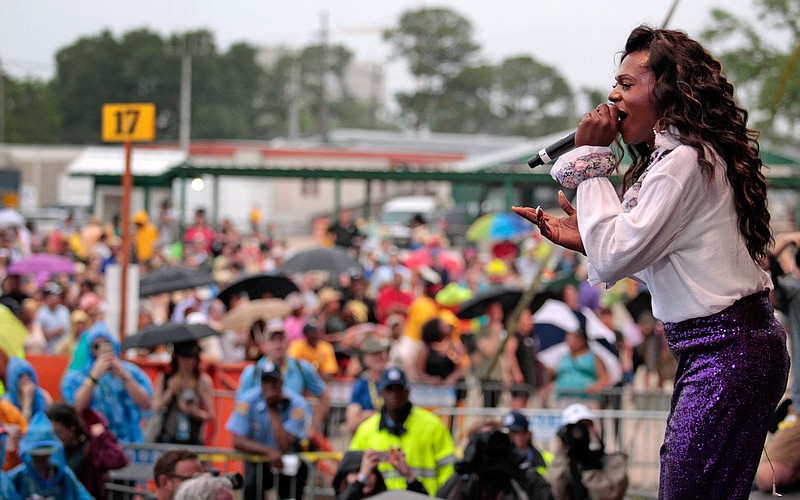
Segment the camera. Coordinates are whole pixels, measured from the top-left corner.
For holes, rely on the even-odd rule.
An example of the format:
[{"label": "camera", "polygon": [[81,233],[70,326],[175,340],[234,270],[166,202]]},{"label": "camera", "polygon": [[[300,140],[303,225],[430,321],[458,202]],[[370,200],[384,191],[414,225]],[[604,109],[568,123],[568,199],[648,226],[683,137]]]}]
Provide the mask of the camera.
[{"label": "camera", "polygon": [[604,451],[601,445],[598,449],[592,449],[591,442],[591,436],[588,427],[579,423],[574,424],[568,424],[559,429],[557,435],[563,444],[568,457],[573,464],[578,464],[582,466],[584,470],[595,469],[601,469]]},{"label": "camera", "polygon": [[199,402],[198,397],[196,393],[193,389],[183,389],[180,394],[180,400],[187,404],[196,404]]},{"label": "camera", "polygon": [[568,424],[560,428],[557,434],[563,445],[568,456],[572,459],[580,461],[584,457],[588,456],[590,440],[590,434],[588,428],[580,423]]},{"label": "camera", "polygon": [[463,459],[456,463],[456,471],[461,474],[477,473],[483,477],[500,479],[508,477],[508,471],[517,469],[522,460],[515,450],[507,434],[497,429],[486,432],[481,432],[472,436],[464,451]]},{"label": "camera", "polygon": [[238,490],[243,488],[244,484],[244,478],[241,473],[235,472],[223,474],[217,469],[211,469],[207,472],[213,476],[221,476],[227,478],[231,483],[233,490]]}]

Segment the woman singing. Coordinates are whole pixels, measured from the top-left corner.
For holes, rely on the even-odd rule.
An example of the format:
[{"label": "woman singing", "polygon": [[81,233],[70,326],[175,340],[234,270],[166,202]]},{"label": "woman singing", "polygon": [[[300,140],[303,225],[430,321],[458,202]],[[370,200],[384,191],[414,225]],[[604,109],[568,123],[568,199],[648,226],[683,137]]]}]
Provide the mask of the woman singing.
[{"label": "woman singing", "polygon": [[[628,38],[609,101],[584,116],[577,129],[576,150],[560,159],[550,173],[566,187],[577,187],[577,210],[559,193],[559,201],[567,216],[558,218],[537,209],[515,206],[514,211],[538,226],[543,235],[557,244],[587,254],[591,283],[612,282],[630,275],[646,283],[651,293],[653,314],[665,323],[665,337],[679,364],[661,456],[660,499],[748,499],[771,415],[786,387],[788,368],[785,333],[775,318],[767,296],[772,281],[759,265],[771,243],[766,185],[754,132],[747,128],[748,113],[735,103],[733,85],[722,75],[720,63],[684,32],[637,27]],[[623,177],[625,193],[622,203],[607,177],[617,166],[610,145],[619,134],[633,160]]]}]

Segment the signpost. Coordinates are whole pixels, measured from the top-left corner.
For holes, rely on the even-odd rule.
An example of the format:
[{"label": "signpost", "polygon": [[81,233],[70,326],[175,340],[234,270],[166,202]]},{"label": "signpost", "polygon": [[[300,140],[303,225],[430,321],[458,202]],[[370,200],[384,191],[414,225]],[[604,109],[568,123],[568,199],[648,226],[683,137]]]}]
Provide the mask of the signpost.
[{"label": "signpost", "polygon": [[130,247],[130,200],[132,185],[131,160],[132,152],[132,142],[152,142],[155,138],[155,105],[151,103],[126,103],[122,104],[104,104],[102,110],[102,142],[120,142],[124,144],[125,157],[124,173],[122,179],[121,221],[122,244],[121,251],[121,287],[120,326],[119,331],[120,341],[125,338],[128,266],[131,252]]}]

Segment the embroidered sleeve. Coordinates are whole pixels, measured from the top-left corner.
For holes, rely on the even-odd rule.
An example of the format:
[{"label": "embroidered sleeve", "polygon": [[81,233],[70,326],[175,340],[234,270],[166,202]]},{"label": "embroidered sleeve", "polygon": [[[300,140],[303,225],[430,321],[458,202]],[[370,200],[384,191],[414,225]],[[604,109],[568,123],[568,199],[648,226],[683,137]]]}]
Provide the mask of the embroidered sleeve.
[{"label": "embroidered sleeve", "polygon": [[613,173],[615,169],[615,163],[613,155],[609,148],[587,148],[586,152],[575,150],[580,156],[570,155],[566,155],[560,158],[552,168],[550,173],[553,178],[563,186],[570,189],[575,188],[583,181],[590,178],[599,177],[606,177]]}]

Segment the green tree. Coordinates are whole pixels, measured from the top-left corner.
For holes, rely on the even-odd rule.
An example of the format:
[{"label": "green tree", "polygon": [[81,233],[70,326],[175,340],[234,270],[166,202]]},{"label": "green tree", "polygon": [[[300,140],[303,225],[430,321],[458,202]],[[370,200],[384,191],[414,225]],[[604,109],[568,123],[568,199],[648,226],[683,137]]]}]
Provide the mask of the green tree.
[{"label": "green tree", "polygon": [[105,102],[154,102],[157,110],[157,140],[177,140],[179,129],[181,54],[188,50],[192,55],[192,138],[263,139],[266,131],[261,118],[263,100],[259,99],[264,74],[255,61],[256,49],[246,44],[234,44],[226,53],[218,53],[213,34],[205,30],[174,34],[165,39],[149,30],[135,30],[124,34],[117,40],[108,30],[94,37],[85,37],[59,51],[56,57],[57,68],[53,86],[57,108],[63,119],[63,137],[69,143],[95,143],[100,141],[100,110]]},{"label": "green tree", "polygon": [[568,83],[554,67],[539,62],[529,56],[518,56],[505,59],[496,69],[496,73],[504,132],[533,136],[562,130],[574,121],[574,96]]},{"label": "green tree", "polygon": [[[800,0],[753,0],[757,15],[744,20],[721,9],[712,9],[712,21],[709,27],[702,33],[702,37],[712,45],[722,47],[714,53],[721,61],[726,72],[737,87],[738,97],[750,110],[755,120],[755,128],[763,129],[766,135],[774,139],[780,139],[779,134],[772,126],[777,121],[788,128],[790,138],[798,141],[798,125],[800,121],[800,41]],[[767,32],[771,33],[768,39],[761,35]]]},{"label": "green tree", "polygon": [[153,102],[156,106],[159,126],[158,139],[177,138],[177,94],[179,87],[179,66],[175,66],[166,55],[164,42],[158,34],[145,30],[137,30],[126,33],[117,41],[108,30],[94,37],[83,37],[73,44],[60,50],[56,56],[57,67],[53,85],[57,106],[63,117],[63,138],[68,143],[96,143],[100,141],[100,111],[104,103],[125,102]]},{"label": "green tree", "polygon": [[61,124],[51,89],[47,82],[33,79],[19,80],[5,76],[5,141],[9,143],[55,143],[60,140]]},{"label": "green tree", "polygon": [[492,99],[495,67],[490,64],[481,66],[464,68],[459,74],[447,80],[441,93],[433,102],[433,113],[431,119],[431,128],[436,131],[449,132],[476,133],[487,133],[496,132],[499,125],[499,118],[492,110]]},{"label": "green tree", "polygon": [[397,27],[384,31],[383,38],[393,46],[393,54],[407,60],[410,71],[418,80],[418,90],[414,93],[397,95],[403,115],[416,129],[432,123],[432,100],[439,96],[447,80],[456,76],[470,63],[470,59],[480,48],[472,39],[473,29],[470,21],[453,11],[445,8],[424,8],[403,13]]}]

